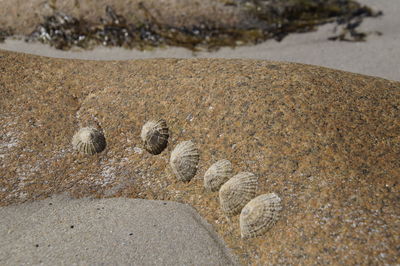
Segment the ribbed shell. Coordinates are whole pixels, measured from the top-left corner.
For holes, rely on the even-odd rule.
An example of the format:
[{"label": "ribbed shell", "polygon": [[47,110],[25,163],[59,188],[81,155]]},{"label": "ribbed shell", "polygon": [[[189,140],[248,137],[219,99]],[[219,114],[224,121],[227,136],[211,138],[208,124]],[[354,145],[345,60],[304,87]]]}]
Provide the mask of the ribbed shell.
[{"label": "ribbed shell", "polygon": [[195,145],[192,141],[185,141],[178,144],[172,152],[170,159],[170,165],[172,169],[178,180],[185,181],[190,181],[196,174],[199,161],[199,151]]},{"label": "ribbed shell", "polygon": [[224,182],[225,183],[233,174],[231,161],[224,159],[219,161],[218,161],[211,166],[206,172],[204,176],[204,187],[209,191],[218,191]]},{"label": "ribbed shell", "polygon": [[242,210],[240,216],[240,224],[241,234],[242,238],[250,238],[259,236],[263,234],[271,228],[280,217],[281,205],[281,199],[274,193],[267,193],[269,194],[264,194],[257,197],[248,202]]},{"label": "ribbed shell", "polygon": [[79,131],[75,133],[72,140],[72,144],[74,148],[80,152],[91,155],[98,153],[104,150],[106,146],[106,141],[104,136],[102,132],[95,128],[91,127],[85,127],[80,129],[79,130]]},{"label": "ribbed shell", "polygon": [[168,145],[169,131],[165,119],[161,119],[157,121],[148,121],[143,127],[141,133],[141,138],[144,144],[145,149],[149,152],[154,155],[160,154]]},{"label": "ribbed shell", "polygon": [[241,210],[255,195],[258,183],[258,178],[254,174],[247,172],[241,172],[227,181],[226,183],[222,185],[219,191],[219,197],[221,208],[227,215],[234,215],[239,214]]}]

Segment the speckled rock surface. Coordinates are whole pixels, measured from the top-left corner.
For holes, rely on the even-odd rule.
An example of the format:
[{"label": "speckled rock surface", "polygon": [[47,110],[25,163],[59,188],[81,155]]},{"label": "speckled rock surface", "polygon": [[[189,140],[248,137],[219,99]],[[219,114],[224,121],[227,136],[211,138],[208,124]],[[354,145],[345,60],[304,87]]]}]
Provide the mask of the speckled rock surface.
[{"label": "speckled rock surface", "polygon": [[[400,162],[400,83],[356,74],[307,65],[250,60],[199,59],[187,60],[167,59],[108,62],[53,59],[0,51],[0,137],[0,206],[45,198],[53,194],[65,191],[74,197],[127,197],[176,201],[190,204],[211,224],[244,264],[251,263],[314,264],[318,263],[367,264],[398,263],[400,246],[399,198]],[[203,187],[203,175],[211,164],[223,158],[232,161],[234,172],[249,171],[258,175],[260,184],[256,195],[274,192],[282,199],[282,217],[270,231],[257,239],[240,240],[238,216],[227,221],[219,207],[217,192],[207,193]],[[201,150],[199,169],[195,177],[188,183],[179,182],[173,175],[168,163],[170,153],[178,142],[193,139]],[[169,145],[160,155],[152,156],[141,147],[140,131],[145,121],[160,117],[166,119],[171,131]],[[108,146],[102,153],[91,156],[79,155],[72,149],[71,138],[79,127],[89,125],[100,126],[104,131]]]}]

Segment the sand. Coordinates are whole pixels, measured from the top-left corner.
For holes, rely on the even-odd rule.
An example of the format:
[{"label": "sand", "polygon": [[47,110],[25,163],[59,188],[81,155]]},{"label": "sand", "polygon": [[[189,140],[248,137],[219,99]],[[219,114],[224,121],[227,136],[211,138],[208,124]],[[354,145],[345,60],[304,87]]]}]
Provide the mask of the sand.
[{"label": "sand", "polygon": [[9,265],[140,265],[237,265],[236,260],[226,248],[211,226],[190,206],[174,202],[119,198],[98,200],[88,199],[75,200],[64,196],[58,196],[41,201],[15,206],[0,208],[0,265]]}]

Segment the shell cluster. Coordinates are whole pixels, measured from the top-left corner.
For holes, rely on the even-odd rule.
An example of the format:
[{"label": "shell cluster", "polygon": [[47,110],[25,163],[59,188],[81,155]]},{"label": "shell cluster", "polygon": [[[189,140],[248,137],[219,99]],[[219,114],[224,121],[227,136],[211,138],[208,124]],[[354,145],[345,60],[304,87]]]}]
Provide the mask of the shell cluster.
[{"label": "shell cluster", "polygon": [[207,191],[218,191],[223,184],[224,183],[233,175],[232,166],[231,162],[228,160],[225,159],[218,161],[211,166],[206,172],[204,176],[204,186]]},{"label": "shell cluster", "polygon": [[249,172],[241,172],[227,181],[226,183],[222,185],[219,191],[219,199],[221,208],[225,214],[230,215],[234,215],[238,214],[245,205],[255,196],[258,183],[258,177],[253,174]]},{"label": "shell cluster", "polygon": [[170,159],[170,165],[174,173],[178,180],[183,181],[190,181],[195,175],[197,171],[199,160],[199,151],[195,144],[191,141],[185,141],[178,144],[172,152]]},{"label": "shell cluster", "polygon": [[141,138],[144,144],[145,149],[150,153],[154,155],[158,155],[166,148],[168,144],[169,132],[165,119],[161,119],[157,121],[153,120],[148,122],[143,126],[141,133]]},{"label": "shell cluster", "polygon": [[106,141],[104,136],[102,132],[99,130],[95,128],[91,127],[85,127],[79,130],[73,137],[72,142],[73,147],[80,152],[90,155],[92,155],[96,153],[98,153],[104,150],[106,146]]},{"label": "shell cluster", "polygon": [[241,238],[248,238],[260,236],[271,228],[279,218],[280,212],[282,208],[281,203],[281,199],[274,193],[269,193],[258,196],[247,203],[242,210],[240,216],[240,220]]},{"label": "shell cluster", "polygon": [[[240,224],[241,238],[248,238],[260,236],[271,228],[279,218],[282,207],[280,198],[274,193],[263,194],[255,197],[258,184],[258,177],[252,173],[248,172],[241,172],[234,176],[230,160],[222,159],[211,165],[204,175],[204,188],[208,191],[212,192],[219,191],[219,200],[222,211],[229,216],[240,214],[239,222]],[[200,158],[199,150],[194,142],[190,140],[179,143],[173,150],[170,157],[170,166],[177,179],[181,181],[189,181],[196,175]],[[142,128],[140,136],[147,151],[154,155],[160,154],[168,146],[169,130],[166,121],[163,119],[147,121]],[[74,134],[72,141],[73,147],[80,152],[91,155],[98,153],[104,150],[106,146],[106,141],[103,132],[93,127],[84,127]]]}]

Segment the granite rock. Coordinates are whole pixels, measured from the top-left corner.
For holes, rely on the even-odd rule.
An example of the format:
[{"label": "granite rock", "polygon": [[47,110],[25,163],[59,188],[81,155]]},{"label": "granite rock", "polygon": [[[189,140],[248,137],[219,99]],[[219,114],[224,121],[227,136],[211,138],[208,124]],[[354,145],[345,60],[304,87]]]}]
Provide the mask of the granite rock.
[{"label": "granite rock", "polygon": [[[67,192],[73,197],[122,197],[178,201],[192,205],[215,229],[244,264],[319,264],[394,264],[399,262],[400,236],[399,182],[400,178],[400,82],[308,65],[252,60],[196,59],[185,60],[163,59],[102,62],[56,59],[0,51],[0,177],[0,206],[41,199],[62,192]],[[208,166],[223,158],[231,160],[235,172],[248,171],[259,175],[257,195],[274,192],[282,199],[281,217],[274,227],[263,236],[246,240],[240,238],[238,216],[226,219],[219,207],[217,192],[207,193],[203,187],[203,177]],[[199,168],[195,177],[187,184],[176,180],[168,164],[170,153],[177,143],[190,139],[195,140],[201,152]],[[140,129],[147,120],[161,118],[167,121],[171,134],[168,147],[160,155],[154,156],[144,151],[140,137]],[[92,156],[86,156],[73,151],[71,139],[75,131],[82,126],[97,126],[103,129],[108,145],[103,152]]]}]

